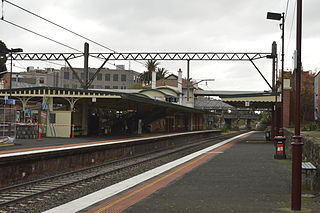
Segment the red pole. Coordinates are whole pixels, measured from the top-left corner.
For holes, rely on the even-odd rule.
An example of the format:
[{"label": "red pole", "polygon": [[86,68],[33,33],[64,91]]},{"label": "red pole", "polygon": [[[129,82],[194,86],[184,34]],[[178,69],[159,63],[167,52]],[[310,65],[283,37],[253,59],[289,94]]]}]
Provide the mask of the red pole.
[{"label": "red pole", "polygon": [[38,137],[40,142],[41,138],[41,123],[39,123],[39,129],[38,133],[39,131],[39,136]]},{"label": "red pole", "polygon": [[280,120],[280,128],[279,130],[280,136],[284,136],[283,129],[283,110],[284,106],[283,102],[284,86],[284,36],[285,18],[285,13],[282,13],[282,37],[281,35],[282,41],[281,59],[282,64],[281,62],[281,103]]},{"label": "red pole", "polygon": [[74,138],[74,124],[72,124],[72,138]]},{"label": "red pole", "polygon": [[296,48],[297,52],[296,54],[297,58],[296,59],[297,63],[296,72],[296,91],[295,114],[295,135],[293,136],[292,149],[292,183],[291,206],[291,210],[301,210],[301,174],[302,152],[302,148],[303,144],[301,140],[300,131],[300,102],[301,80],[301,69],[302,65],[301,60],[301,51],[302,29],[302,0],[297,0],[297,25]]}]

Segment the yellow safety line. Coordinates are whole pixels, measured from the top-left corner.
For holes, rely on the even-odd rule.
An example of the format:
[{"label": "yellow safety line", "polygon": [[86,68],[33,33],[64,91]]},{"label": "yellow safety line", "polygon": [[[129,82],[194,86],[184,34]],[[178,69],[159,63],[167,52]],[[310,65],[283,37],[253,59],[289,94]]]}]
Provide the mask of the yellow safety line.
[{"label": "yellow safety line", "polygon": [[[187,167],[192,166],[190,165],[194,164],[199,161],[205,157],[210,153],[207,152],[195,159],[190,162],[186,163],[185,165],[180,167],[174,171],[162,177],[147,185],[119,199],[96,211],[94,212],[96,213],[100,213],[105,210],[122,201],[148,188],[165,179],[182,170]],[[212,149],[217,151],[224,148],[225,145],[228,145],[228,148],[231,142],[225,144],[222,146],[215,149]],[[233,141],[238,139],[242,139],[242,137],[240,138],[234,139]],[[247,136],[246,134],[245,136]]]},{"label": "yellow safety line", "polygon": [[14,145],[14,143],[9,143],[11,144],[0,144],[0,147],[2,147]]},{"label": "yellow safety line", "polygon": [[246,141],[246,143],[272,143],[272,141]]},{"label": "yellow safety line", "polygon": [[185,168],[197,162],[203,158],[206,157],[207,154],[203,154],[205,155],[201,156],[193,161],[186,164],[186,165],[179,168],[173,172],[170,173],[162,177],[147,185],[138,190],[137,190],[122,198],[113,202],[106,206],[102,208],[97,211],[95,211],[95,213],[99,213],[122,201],[134,195],[143,190],[148,188],[161,181],[169,177]]}]

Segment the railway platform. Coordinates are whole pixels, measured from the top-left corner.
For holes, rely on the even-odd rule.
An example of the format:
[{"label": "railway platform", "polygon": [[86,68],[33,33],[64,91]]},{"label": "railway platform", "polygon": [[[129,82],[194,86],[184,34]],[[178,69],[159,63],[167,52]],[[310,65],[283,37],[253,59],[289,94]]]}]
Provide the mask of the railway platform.
[{"label": "railway platform", "polygon": [[[66,138],[42,137],[41,140],[35,139],[17,139],[12,143],[4,144],[0,145],[0,153],[17,152],[25,150],[31,150],[34,148],[40,149],[38,148],[44,149],[53,147],[58,146],[62,146],[79,145],[87,143],[106,141],[114,141],[127,139],[134,138],[140,138],[144,137],[153,136],[149,134],[150,135],[130,135],[108,136],[88,137],[84,137]],[[160,135],[158,134],[152,134],[155,135]]]},{"label": "railway platform", "polygon": [[[172,165],[171,169],[164,170],[141,182],[130,185],[129,182],[116,184],[103,190],[107,194],[103,194],[102,190],[70,202],[47,211],[51,213],[56,212],[126,212],[130,213],[141,212],[236,212],[290,212],[291,184],[291,160],[277,160],[273,158],[274,150],[273,144],[264,141],[264,134],[260,132],[250,132],[224,142],[207,149],[198,155],[194,155],[188,159],[184,158],[184,163]],[[312,198],[302,196],[302,212],[318,212],[320,204],[319,196]],[[145,173],[131,180],[133,182],[144,178],[150,174]],[[111,194],[113,189],[115,193]]]}]

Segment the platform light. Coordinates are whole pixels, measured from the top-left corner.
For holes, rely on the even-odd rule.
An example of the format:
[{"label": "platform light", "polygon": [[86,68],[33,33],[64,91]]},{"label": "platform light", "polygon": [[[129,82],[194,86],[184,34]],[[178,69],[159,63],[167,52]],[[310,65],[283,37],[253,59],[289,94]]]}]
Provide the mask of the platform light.
[{"label": "platform light", "polygon": [[282,15],[283,14],[279,13],[268,12],[267,15],[267,19],[274,20],[281,20],[282,16]]}]

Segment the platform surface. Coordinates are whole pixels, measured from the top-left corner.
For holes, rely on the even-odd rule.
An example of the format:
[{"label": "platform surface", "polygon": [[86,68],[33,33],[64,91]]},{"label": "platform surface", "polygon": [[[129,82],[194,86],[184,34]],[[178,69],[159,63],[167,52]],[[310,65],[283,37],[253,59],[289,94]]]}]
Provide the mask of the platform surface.
[{"label": "platform surface", "polygon": [[[107,212],[106,205],[121,205],[120,201],[129,203],[129,207],[122,211],[127,213],[154,212],[243,212],[290,212],[291,200],[291,160],[279,160],[273,159],[274,151],[274,147],[272,143],[263,143],[264,137],[262,131],[251,135],[235,143],[231,146],[222,151],[217,151],[215,156],[184,174],[178,177],[166,185],[140,200],[133,196],[130,201],[129,195],[123,194],[104,201],[85,209],[80,212]],[[302,198],[302,212],[318,212],[320,204],[319,199]],[[140,193],[144,186],[139,186],[130,190],[130,194]],[[129,199],[126,202],[124,195]],[[149,181],[149,185],[154,184]]]}]

